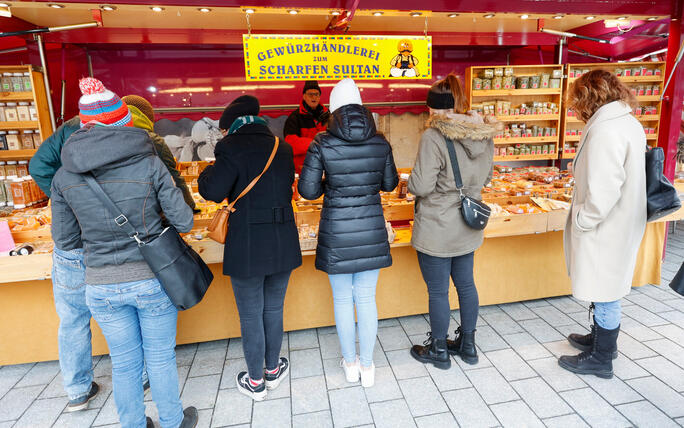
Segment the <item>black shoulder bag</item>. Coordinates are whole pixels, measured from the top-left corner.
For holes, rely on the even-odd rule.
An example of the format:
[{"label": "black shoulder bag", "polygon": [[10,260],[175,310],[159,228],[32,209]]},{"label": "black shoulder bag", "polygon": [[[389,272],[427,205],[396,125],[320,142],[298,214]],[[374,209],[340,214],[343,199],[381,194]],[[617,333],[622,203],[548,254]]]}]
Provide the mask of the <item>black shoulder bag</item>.
[{"label": "black shoulder bag", "polygon": [[647,221],[651,222],[663,217],[676,211],[681,207],[681,202],[677,191],[667,178],[663,175],[664,153],[662,148],[657,147],[650,149],[647,147],[645,155],[646,182],[647,200]]},{"label": "black shoulder bag", "polygon": [[139,238],[139,234],[129,222],[127,218],[99,185],[92,174],[82,174],[86,182],[113,216],[113,220],[130,238],[135,240],[143,257],[161,284],[168,297],[179,311],[189,309],[201,301],[213,279],[213,275],[211,271],[201,258],[182,238],[173,226],[165,228],[160,235],[145,242]]},{"label": "black shoulder bag", "polygon": [[461,212],[465,223],[470,227],[477,230],[481,230],[485,228],[488,222],[491,212],[489,206],[483,202],[470,197],[463,193],[463,185],[453,141],[449,139],[445,139],[457,188],[459,192],[461,200]]}]

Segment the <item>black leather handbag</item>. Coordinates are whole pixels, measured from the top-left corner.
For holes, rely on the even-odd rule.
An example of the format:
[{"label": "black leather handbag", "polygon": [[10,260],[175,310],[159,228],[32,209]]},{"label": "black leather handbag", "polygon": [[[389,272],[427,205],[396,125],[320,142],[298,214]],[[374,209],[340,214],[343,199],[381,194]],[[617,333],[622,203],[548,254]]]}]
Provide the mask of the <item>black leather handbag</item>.
[{"label": "black leather handbag", "polygon": [[663,175],[664,155],[662,148],[656,147],[651,149],[647,148],[645,155],[646,182],[647,198],[647,221],[651,222],[668,215],[678,210],[682,205],[676,190],[667,178]]},{"label": "black leather handbag", "polygon": [[684,264],[682,264],[677,273],[673,279],[670,283],[670,287],[676,292],[684,297]]},{"label": "black leather handbag", "polygon": [[143,257],[158,280],[169,298],[178,310],[187,310],[201,301],[213,279],[213,275],[211,271],[201,258],[182,238],[173,226],[166,227],[160,235],[145,242],[139,238],[139,234],[130,223],[127,218],[99,185],[92,174],[83,174],[86,182],[113,216],[113,220],[130,238],[135,240]]},{"label": "black leather handbag", "polygon": [[485,228],[488,222],[491,212],[489,206],[483,202],[470,197],[463,193],[463,185],[453,140],[446,139],[446,143],[457,188],[460,194],[461,202],[461,212],[465,223],[470,227],[477,230],[481,230]]}]

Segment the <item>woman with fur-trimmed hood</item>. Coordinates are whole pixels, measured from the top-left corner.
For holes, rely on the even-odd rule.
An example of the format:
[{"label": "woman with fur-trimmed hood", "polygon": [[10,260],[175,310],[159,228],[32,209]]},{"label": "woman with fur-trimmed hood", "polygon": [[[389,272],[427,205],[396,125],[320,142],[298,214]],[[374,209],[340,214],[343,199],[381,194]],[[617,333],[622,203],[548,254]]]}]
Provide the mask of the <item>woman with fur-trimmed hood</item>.
[{"label": "woman with fur-trimmed hood", "polygon": [[[492,175],[495,127],[494,123],[485,123],[482,117],[473,112],[464,113],[467,107],[465,93],[457,76],[450,74],[444,79],[433,84],[427,96],[427,104],[430,110],[427,128],[422,136],[415,164],[408,182],[409,191],[416,196],[415,213],[412,244],[417,251],[420,269],[428,288],[431,332],[424,346],[415,345],[411,350],[411,355],[418,360],[447,370],[450,366],[450,355],[459,355],[468,364],[475,364],[478,360],[474,342],[474,335],[479,306],[478,294],[473,279],[473,252],[480,247],[483,241],[483,231],[470,228],[464,221],[460,209],[461,197],[456,185],[448,152],[447,145],[453,143],[464,187],[463,194],[479,200],[482,188],[489,183]],[[448,296],[450,276],[456,286],[460,305],[461,326],[456,332],[456,340],[447,340],[450,312]]]}]

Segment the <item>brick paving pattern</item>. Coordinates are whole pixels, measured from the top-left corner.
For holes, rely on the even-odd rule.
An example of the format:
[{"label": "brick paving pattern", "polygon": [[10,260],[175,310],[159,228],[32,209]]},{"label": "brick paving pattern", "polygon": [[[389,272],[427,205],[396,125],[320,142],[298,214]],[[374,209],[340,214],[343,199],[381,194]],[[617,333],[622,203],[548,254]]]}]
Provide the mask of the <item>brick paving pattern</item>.
[{"label": "brick paving pattern", "polygon": [[[570,332],[587,332],[587,306],[569,296],[482,307],[476,337],[481,361],[472,367],[455,358],[450,370],[444,371],[415,362],[407,352],[412,344],[422,342],[429,327],[426,315],[380,320],[375,356],[376,385],[369,389],[346,382],[339,364],[341,356],[335,329],[330,327],[286,333],[281,354],[291,358],[291,376],[263,402],[256,403],[237,392],[233,376],[246,368],[239,338],[177,347],[177,357],[183,404],[199,408],[199,427],[393,427],[493,427],[497,426],[558,427],[606,426],[613,427],[684,427],[684,299],[667,287],[684,259],[684,232],[682,227],[670,237],[662,272],[662,286],[636,287],[623,301],[623,319],[619,342],[620,355],[614,362],[615,378],[608,380],[573,374],[561,369],[556,362],[558,355],[576,353],[564,338]],[[111,362],[107,356],[94,358],[95,376],[102,390],[86,412],[65,413],[66,400],[57,361],[0,367],[0,428],[21,427],[119,427],[111,389]],[[154,403],[146,400],[147,414],[159,423]],[[458,311],[452,311],[452,331],[458,324]]]}]

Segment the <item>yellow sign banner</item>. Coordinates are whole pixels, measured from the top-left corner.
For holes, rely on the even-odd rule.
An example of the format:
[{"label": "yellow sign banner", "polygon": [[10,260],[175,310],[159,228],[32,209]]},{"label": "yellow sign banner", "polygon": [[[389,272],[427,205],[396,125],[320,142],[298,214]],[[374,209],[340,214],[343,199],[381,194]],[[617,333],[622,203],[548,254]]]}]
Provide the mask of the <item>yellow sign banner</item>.
[{"label": "yellow sign banner", "polygon": [[243,41],[246,78],[248,81],[305,80],[333,80],[348,78],[369,80],[388,79],[431,79],[432,65],[431,36],[319,35],[245,35]]}]

